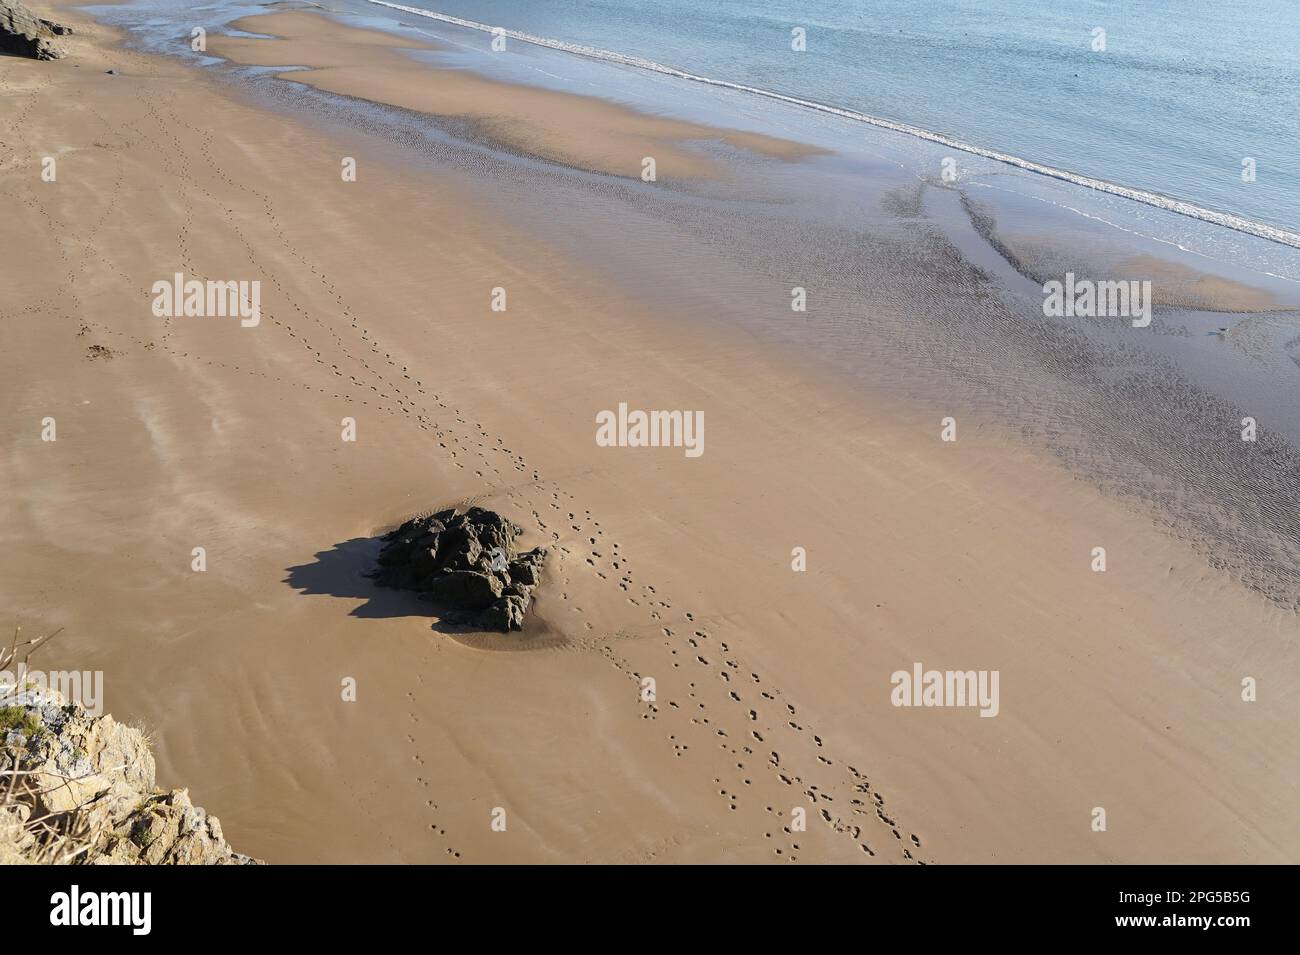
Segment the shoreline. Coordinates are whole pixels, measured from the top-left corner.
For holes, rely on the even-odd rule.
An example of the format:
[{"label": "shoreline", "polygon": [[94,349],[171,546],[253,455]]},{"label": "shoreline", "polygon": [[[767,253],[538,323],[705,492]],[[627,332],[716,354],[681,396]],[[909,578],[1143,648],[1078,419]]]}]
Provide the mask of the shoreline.
[{"label": "shoreline", "polygon": [[[1293,662],[1287,615],[991,424],[961,413],[956,445],[938,441],[940,408],[897,408],[843,388],[823,367],[740,333],[677,321],[560,251],[375,137],[338,138],[233,100],[193,68],[103,46],[108,30],[77,37],[81,67],[59,64],[12,134],[30,150],[62,142],[61,192],[41,192],[32,161],[3,172],[3,187],[23,203],[11,228],[29,235],[6,322],[6,365],[23,413],[6,431],[6,479],[30,491],[4,511],[15,612],[69,627],[68,651],[104,665],[111,710],[158,726],[159,778],[184,780],[245,852],[278,861],[1050,861],[1285,861],[1297,849],[1289,833],[1269,830],[1300,775],[1284,751],[1294,700],[1248,710],[1232,699],[1241,672],[1270,673]],[[466,499],[494,503],[557,553],[536,599],[541,627],[525,644],[439,635],[419,608],[362,583],[373,531],[419,510]],[[143,293],[180,258],[186,275],[261,275],[266,317],[256,330],[171,320],[160,329]],[[888,675],[914,665],[1000,670],[1004,696],[998,718],[892,707]],[[597,447],[592,415],[626,400],[634,407],[703,408],[709,419],[707,454]],[[27,425],[48,407],[61,419],[56,468]],[[1115,839],[1088,831],[1089,808],[1111,806]],[[0,83],[38,83],[27,64],[0,63]],[[807,833],[782,834],[793,801],[810,808]],[[1105,539],[1115,570],[1091,574],[1088,551]],[[189,552],[202,539],[212,559],[206,578],[190,573]],[[488,310],[489,290],[504,283],[511,295],[504,319]],[[363,441],[340,445],[337,421],[356,416]],[[340,676],[356,677],[362,703],[339,703]],[[658,676],[659,702],[640,700],[637,675]],[[519,820],[503,835],[488,826],[495,806]],[[339,157],[359,159],[357,182],[339,181]],[[62,281],[76,298],[54,305],[43,290]],[[97,62],[130,61],[118,77],[93,73]],[[807,549],[809,571],[790,571],[793,546]],[[115,352],[107,362],[85,358],[87,341]],[[43,378],[25,373],[23,355],[41,355]],[[1255,633],[1244,647],[1207,636]]]},{"label": "shoreline", "polygon": [[730,81],[707,77],[639,57],[573,44],[382,0],[366,0],[372,4],[490,34],[500,30],[502,36],[562,52],[665,74],[698,83],[742,92],[902,134],[947,147],[1050,178],[1106,193],[1290,247],[1300,248],[1300,234],[1272,224],[1255,221],[1233,213],[1212,209],[1184,200],[1084,175],[967,142],[939,132],[833,105],[818,102]]},{"label": "shoreline", "polygon": [[437,84],[418,84],[415,77],[428,74],[428,66],[405,55],[409,51],[436,51],[440,46],[353,27],[303,11],[282,11],[237,19],[227,28],[272,36],[272,40],[216,34],[209,41],[210,53],[240,66],[294,68],[274,75],[279,79],[379,104],[470,123],[504,145],[579,169],[632,178],[641,177],[643,154],[655,157],[658,174],[670,178],[711,178],[722,174],[719,165],[683,147],[695,140],[710,138],[764,157],[792,162],[821,152],[814,147],[751,133],[706,127],[683,121],[651,116],[599,100],[495,81],[469,72],[442,70]]}]

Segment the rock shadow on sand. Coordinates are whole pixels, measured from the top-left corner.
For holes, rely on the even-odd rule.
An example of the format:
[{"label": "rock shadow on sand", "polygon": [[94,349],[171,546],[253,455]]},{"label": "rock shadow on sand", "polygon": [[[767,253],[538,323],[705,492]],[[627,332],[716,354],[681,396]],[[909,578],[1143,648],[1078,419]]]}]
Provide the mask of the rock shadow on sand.
[{"label": "rock shadow on sand", "polygon": [[502,651],[536,650],[560,647],[568,642],[542,619],[531,619],[525,631],[507,634],[484,632],[464,624],[443,620],[438,609],[431,601],[411,591],[381,586],[372,579],[384,542],[381,537],[349,539],[317,552],[311,562],[288,567],[283,582],[304,596],[315,597],[326,596],[364,602],[349,611],[349,616],[365,619],[420,618],[427,620],[434,632],[445,635],[465,646],[483,650]]},{"label": "rock shadow on sand", "polygon": [[348,599],[359,599],[365,601],[350,611],[351,616],[369,619],[382,619],[413,616],[436,620],[437,610],[427,601],[410,592],[381,587],[371,579],[382,544],[380,538],[353,538],[316,553],[313,562],[286,568],[287,577],[282,581],[306,596],[329,596]]}]

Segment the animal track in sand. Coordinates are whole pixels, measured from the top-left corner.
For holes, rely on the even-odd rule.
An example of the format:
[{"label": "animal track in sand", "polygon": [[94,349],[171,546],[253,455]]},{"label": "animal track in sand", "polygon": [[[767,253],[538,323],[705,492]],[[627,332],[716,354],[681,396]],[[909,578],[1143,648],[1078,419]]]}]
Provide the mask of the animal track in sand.
[{"label": "animal track in sand", "polygon": [[[817,811],[816,817],[837,833],[846,834],[868,857],[877,855],[868,840],[862,839],[862,826],[851,817],[866,815],[866,807],[853,803],[841,789],[844,783],[836,780],[816,779],[780,768],[790,760],[783,761],[780,751],[771,750],[763,766],[785,785],[799,791]],[[757,670],[742,666],[741,660],[734,655],[728,642],[719,640],[717,645],[725,655],[723,665],[717,669],[703,652],[691,652],[697,664],[715,670],[725,694],[721,699],[731,703],[744,702],[739,692],[729,686],[733,672],[745,672],[753,685],[765,684],[759,698],[746,707],[743,718],[751,724],[762,724],[748,732],[748,737],[761,744],[777,723],[764,709],[775,701],[782,691],[767,684]],[[698,695],[703,689],[692,682],[689,695],[698,708],[687,724],[697,730],[710,729],[721,747],[740,757],[736,763],[738,786],[727,790],[730,811],[736,811],[735,795],[741,787],[752,786],[752,779],[746,773],[746,758],[755,754],[749,746],[729,747],[726,741],[732,736],[725,711],[715,714]],[[807,754],[812,763],[808,773],[835,767],[833,758],[816,751],[826,748],[822,736],[790,718],[798,714],[794,703],[784,702],[785,727],[808,747]],[[695,651],[711,640],[708,628],[698,627],[682,637],[671,627],[659,626],[669,657],[676,657],[683,647]],[[856,769],[848,766],[846,773],[849,785],[857,792],[870,792],[870,786]],[[904,837],[895,822],[882,814],[876,818],[900,843]],[[777,849],[784,859],[797,859],[797,849],[792,843],[784,851]],[[836,803],[838,796],[847,804],[846,816],[828,807]],[[598,552],[584,562],[596,570],[600,557]],[[908,861],[917,861],[909,849],[900,847],[902,857]],[[920,847],[920,837],[910,833],[908,840],[915,849]],[[696,621],[693,611],[685,611],[682,619],[688,624]],[[872,794],[879,804],[883,804],[883,796]],[[652,622],[658,623],[659,617],[651,616]],[[681,665],[673,660],[673,670]]]},{"label": "animal track in sand", "polygon": [[[333,345],[317,347],[298,329],[266,308],[263,315],[311,353],[314,362],[338,379],[344,377],[343,361],[358,366],[346,379],[355,387],[371,394],[369,399],[348,391],[331,393],[338,399],[415,419],[422,429],[435,431],[453,458],[472,445],[483,464],[475,470],[480,477],[502,475],[486,452],[506,454],[499,438],[494,448],[482,440],[490,437],[482,426],[476,426],[478,440],[439,425],[429,412],[377,367],[383,363],[400,372],[403,382],[411,382],[410,365],[399,365],[391,350],[385,350],[371,330],[360,323],[342,295],[321,269],[307,259],[287,236],[267,195],[230,177],[212,154],[213,133],[185,121],[169,104],[171,96],[156,91],[149,100],[139,93],[142,117],[124,122],[121,128],[131,131],[145,147],[152,147],[185,195],[202,199],[223,218],[244,249],[250,262],[297,314],[325,330]],[[324,322],[294,296],[235,217],[232,207],[218,198],[192,173],[197,163],[204,163],[220,183],[254,197],[262,204],[266,223],[286,253],[298,261],[343,310],[343,316],[358,333],[362,352],[347,344],[334,324]],[[209,277],[194,263],[188,236],[194,225],[197,202],[185,202],[177,238],[180,265],[186,273],[201,280]],[[160,341],[165,351],[177,357],[259,377],[271,378],[264,372],[194,355],[170,343],[176,327],[170,319],[164,319]],[[318,385],[275,377],[275,381],[327,395],[332,392]],[[189,152],[179,131],[187,131],[197,137],[196,157]],[[124,335],[148,351],[155,343],[109,328],[112,334]],[[94,230],[82,240],[87,243],[112,212],[111,206],[102,213]],[[142,287],[110,261],[109,266],[128,284]],[[511,459],[515,471],[525,469],[522,455]],[[421,380],[415,379],[417,395],[427,395]],[[460,424],[467,423],[463,413],[450,409]],[[333,360],[327,360],[324,347],[339,353]],[[447,411],[449,406],[434,395],[438,407]],[[72,298],[73,309],[81,311],[81,300]],[[373,361],[365,356],[366,348],[381,361]],[[76,275],[70,271],[70,285],[75,288]],[[150,123],[153,129],[144,129],[140,120]],[[66,250],[57,249],[68,264]],[[452,462],[459,468],[467,466],[461,461]],[[80,270],[87,268],[84,258]]]},{"label": "animal track in sand", "polygon": [[[431,779],[422,775],[417,775],[412,779],[419,792],[416,798],[422,798],[425,809],[429,812],[430,820],[427,825],[428,831],[436,838],[441,841],[446,839],[447,832],[436,816],[439,806],[434,797],[427,792],[432,788]],[[419,748],[419,741],[414,732],[407,732],[406,738],[411,750],[411,761],[421,768],[426,766],[426,760]],[[461,854],[454,847],[443,845],[444,852],[454,860],[460,860]],[[406,695],[408,703],[413,706],[419,705],[415,690],[407,690]],[[419,724],[420,720],[416,710],[409,710],[407,716],[415,724]],[[426,682],[423,675],[417,672],[416,679],[421,686]]]},{"label": "animal track in sand", "polygon": [[[326,381],[347,383],[343,388],[274,377],[261,370],[192,355],[173,344],[175,326],[166,319],[159,339],[163,350],[177,357],[311,391],[402,418],[431,433],[457,468],[471,467],[478,477],[496,482],[504,475],[498,461],[520,475],[531,473],[526,460],[438,394],[430,396],[419,376],[374,334],[334,282],[298,248],[286,232],[268,195],[233,178],[213,153],[213,133],[184,121],[164,91],[150,91],[151,101],[141,95],[142,118],[119,127],[156,152],[180,189],[197,200],[186,204],[176,237],[179,260],[186,274],[203,278],[190,243],[199,201],[224,220],[249,259],[293,316],[291,322],[266,310],[269,326],[306,351]],[[786,702],[784,718],[778,715],[782,693],[732,653],[727,642],[717,641],[723,663],[715,668],[702,652],[693,654],[700,665],[714,669],[720,679],[689,687],[690,712],[671,699],[665,708],[652,704],[643,718],[668,721],[676,728],[668,736],[675,757],[690,762],[691,745],[683,734],[706,734],[735,760],[731,778],[714,780],[730,814],[745,811],[740,794],[753,786],[750,764],[754,751],[734,738],[762,743],[779,731],[793,733],[793,751],[770,750],[759,766],[782,786],[797,790],[818,810],[816,818],[857,842],[864,854],[875,855],[852,816],[873,816],[903,843],[902,829],[882,809],[884,800],[852,766],[845,770],[849,792],[841,793],[841,783],[811,776],[834,768],[834,760],[815,752],[826,747],[822,738],[794,720],[795,706]],[[631,561],[618,541],[602,547],[605,533],[590,511],[562,507],[558,488],[545,501],[540,471],[531,470],[533,485],[508,492],[530,511],[539,532],[560,543],[571,533],[586,544],[584,563],[598,580],[616,583],[629,605],[645,613],[653,632],[661,634],[673,670],[680,670],[679,650],[702,648],[712,638],[690,610],[680,615],[685,625],[681,632],[662,623],[673,605],[655,586],[637,581]],[[194,171],[201,164],[220,183],[261,203],[262,222],[245,228],[227,203],[207,188]],[[85,312],[76,290],[86,279],[89,257],[73,263],[60,242],[55,245],[68,272],[72,315]],[[254,229],[268,229],[281,251],[303,268],[288,282],[275,267]],[[124,176],[119,173],[102,213],[77,243],[89,249],[121,200]],[[328,321],[297,287],[303,271],[319,294],[337,308]],[[733,672],[763,686],[757,699],[746,701],[732,684]],[[148,350],[155,343],[92,321],[84,327],[126,337]],[[564,537],[542,518],[543,503],[566,517]],[[784,826],[791,839],[772,849],[777,856],[795,862],[801,849]],[[140,289],[121,268],[105,256],[101,259],[123,282]],[[57,225],[38,200],[16,197],[39,210],[57,236]],[[612,649],[602,643],[601,651],[615,667],[631,672]],[[788,768],[796,753],[813,766],[802,774]],[[35,97],[20,112],[17,129],[34,108]],[[830,810],[842,795],[847,817]],[[565,574],[562,600],[569,602],[570,577]],[[910,833],[905,842],[919,850],[920,838]],[[423,754],[412,751],[413,764],[423,766]],[[459,860],[460,853],[447,846],[446,855]],[[410,712],[412,726],[419,727],[418,713]],[[572,605],[572,612],[583,619],[582,608]],[[435,821],[430,830],[446,835]],[[741,711],[721,704],[742,703]]]}]

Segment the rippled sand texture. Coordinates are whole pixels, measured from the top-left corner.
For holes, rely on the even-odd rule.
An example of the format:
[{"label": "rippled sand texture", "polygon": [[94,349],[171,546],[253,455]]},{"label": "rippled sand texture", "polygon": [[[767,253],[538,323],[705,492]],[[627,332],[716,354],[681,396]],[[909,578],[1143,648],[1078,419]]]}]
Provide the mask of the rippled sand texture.
[{"label": "rippled sand texture", "polygon": [[[542,116],[532,159],[401,138],[375,120],[276,110],[177,61],[126,53],[81,14],[71,57],[53,65],[0,59],[0,243],[6,251],[0,349],[4,605],[29,630],[66,628],[43,663],[105,671],[107,709],[153,733],[161,784],[187,786],[244,851],[273,862],[738,862],[1290,861],[1300,839],[1287,824],[1297,784],[1294,612],[1217,567],[1140,502],[1118,499],[1064,468],[1042,438],[1088,441],[1110,421],[1111,442],[1083,446],[1138,470],[1189,452],[1196,405],[1171,419],[1163,396],[1177,384],[1134,377],[1107,398],[1088,337],[1027,323],[948,231],[960,208],[923,189],[884,200],[854,227],[765,207],[756,185],[791,174],[791,156],[755,143],[717,150],[620,111],[621,136],[677,148],[720,192],[708,200],[556,167]],[[551,549],[534,619],[522,638],[481,637],[441,627],[426,607],[364,578],[376,532],[419,510],[466,500],[501,510]],[[254,330],[235,321],[157,318],[149,310],[153,282],[185,274],[262,280],[264,319]],[[597,447],[594,414],[625,402],[706,412],[706,453]],[[890,705],[890,674],[914,664],[1001,671],[1001,713]],[[819,304],[791,327],[789,274],[802,271]],[[780,247],[750,227],[769,212],[782,222]],[[1223,504],[1224,528],[1267,494]],[[939,441],[939,418],[958,416],[959,441]],[[40,181],[40,157],[58,156],[58,182]],[[1186,422],[1186,431],[1156,438],[1154,420]],[[673,283],[690,255],[703,279]],[[506,313],[491,312],[491,288],[508,289]],[[1242,702],[1240,682],[1259,679],[1259,701]],[[1107,572],[1089,569],[1093,547],[1106,546]],[[57,442],[40,441],[42,418],[55,417]],[[357,158],[354,184],[340,179],[342,157]],[[359,440],[341,441],[341,419],[354,417]],[[1107,809],[1108,831],[1092,832],[1092,809]],[[207,549],[205,573],[191,571],[192,548]],[[791,549],[804,547],[808,570],[791,571]],[[354,704],[340,699],[341,680],[358,685]]]}]

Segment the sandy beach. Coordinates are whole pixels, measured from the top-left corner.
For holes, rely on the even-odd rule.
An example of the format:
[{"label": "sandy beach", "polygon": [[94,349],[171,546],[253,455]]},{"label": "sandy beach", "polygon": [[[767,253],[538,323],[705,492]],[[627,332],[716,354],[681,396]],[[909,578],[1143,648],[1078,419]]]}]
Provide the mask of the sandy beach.
[{"label": "sandy beach", "polygon": [[[1287,818],[1300,782],[1297,723],[1295,612],[1174,532],[1139,499],[1105,492],[1006,424],[958,403],[918,403],[726,320],[721,291],[671,289],[676,309],[573,252],[574,230],[553,239],[512,217],[466,161],[259,100],[223,74],[123,46],[123,36],[68,4],[40,3],[77,29],[56,63],[0,58],[0,248],[4,249],[0,363],[0,583],[11,626],[63,632],[42,663],[105,673],[106,709],[151,733],[161,779],[219,815],[232,845],[272,863],[745,863],[1292,862],[1300,835]],[[749,189],[828,157],[816,144],[640,112],[617,102],[512,84],[411,56],[435,45],[353,27],[317,13],[279,10],[236,24],[256,36],[209,36],[208,52],[238,65],[287,68],[274,82],[435,118],[528,163],[638,187],[645,155],[665,183]],[[500,511],[551,552],[523,634],[478,634],[443,625],[424,603],[369,581],[381,533],[414,514],[470,502]],[[890,675],[917,665],[1000,673],[999,712],[894,706]],[[173,277],[261,281],[260,321],[155,315],[153,285]],[[595,416],[619,408],[702,410],[705,448],[600,446]],[[1188,290],[1165,301],[1267,311],[1281,307],[1274,293],[1164,265]],[[521,175],[545,212],[550,179]],[[772,295],[788,318],[791,283],[779,277]],[[1258,680],[1259,701],[1243,702],[1242,679]],[[957,441],[942,440],[946,416],[956,417]]]}]

